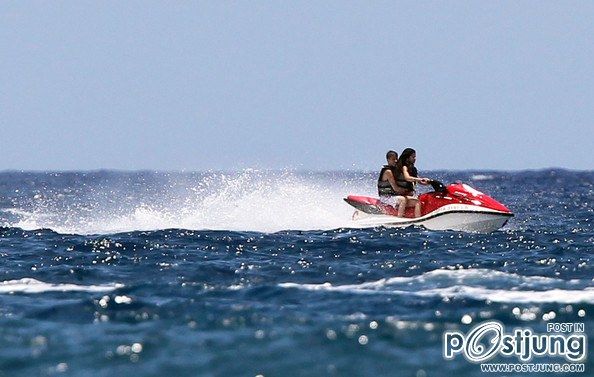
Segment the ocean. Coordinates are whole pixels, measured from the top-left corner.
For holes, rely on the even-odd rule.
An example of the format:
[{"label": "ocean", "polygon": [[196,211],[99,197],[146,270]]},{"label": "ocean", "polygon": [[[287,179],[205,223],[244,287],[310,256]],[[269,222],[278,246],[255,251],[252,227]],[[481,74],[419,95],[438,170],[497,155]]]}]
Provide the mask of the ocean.
[{"label": "ocean", "polygon": [[[516,328],[546,335],[551,323],[584,324],[576,333],[594,345],[594,173],[554,169],[516,172],[486,171],[435,171],[422,174],[446,182],[461,181],[499,200],[516,214],[503,229],[487,235],[422,229],[359,228],[350,218],[354,210],[341,200],[348,194],[375,195],[376,172],[316,172],[247,170],[235,172],[1,172],[0,180],[0,376],[429,376],[530,375],[521,372],[481,373],[481,364],[459,354],[445,360],[446,331],[466,334],[481,323],[499,323],[508,334]],[[583,376],[594,374],[594,355],[586,345],[585,358],[573,361],[562,355],[534,356],[530,362],[586,367]],[[528,364],[517,356],[497,355],[487,362]]]}]

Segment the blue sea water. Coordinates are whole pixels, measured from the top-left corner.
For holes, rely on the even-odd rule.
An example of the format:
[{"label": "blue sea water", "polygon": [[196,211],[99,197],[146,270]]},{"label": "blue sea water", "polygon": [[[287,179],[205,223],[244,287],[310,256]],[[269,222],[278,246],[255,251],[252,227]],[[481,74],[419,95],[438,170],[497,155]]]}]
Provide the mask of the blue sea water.
[{"label": "blue sea water", "polygon": [[[60,375],[96,376],[481,376],[480,366],[459,355],[450,361],[443,358],[443,332],[468,329],[487,320],[499,320],[509,332],[514,327],[528,328],[544,334],[548,322],[584,323],[589,344],[594,344],[594,173],[553,170],[514,172],[430,172],[425,174],[446,182],[461,180],[505,203],[516,215],[503,229],[487,235],[417,228],[395,229],[378,228],[360,229],[349,219],[353,211],[341,199],[348,194],[374,194],[375,172],[265,172],[251,170],[229,173],[79,172],[59,173],[0,172],[0,376]],[[589,345],[585,375],[594,375],[594,355]],[[533,358],[538,363],[566,363],[560,356]],[[496,357],[492,362],[519,362],[517,358]]]}]

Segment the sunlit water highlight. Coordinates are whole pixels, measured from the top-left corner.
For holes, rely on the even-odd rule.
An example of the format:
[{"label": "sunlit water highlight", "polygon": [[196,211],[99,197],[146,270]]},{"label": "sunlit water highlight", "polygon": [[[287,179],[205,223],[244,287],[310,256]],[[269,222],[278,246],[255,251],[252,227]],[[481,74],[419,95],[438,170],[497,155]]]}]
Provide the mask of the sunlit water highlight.
[{"label": "sunlit water highlight", "polygon": [[[0,372],[12,376],[68,374],[77,376],[150,375],[242,375],[250,376],[373,375],[480,376],[480,368],[461,358],[446,362],[442,356],[442,333],[447,329],[468,329],[478,322],[495,318],[507,326],[527,326],[544,333],[549,322],[585,322],[590,344],[594,344],[593,220],[594,172],[541,171],[533,172],[438,172],[426,173],[445,182],[464,181],[508,205],[516,215],[503,230],[486,235],[451,232],[433,232],[418,228],[394,229],[356,229],[350,219],[352,211],[341,199],[349,193],[373,195],[375,172],[298,173],[249,171],[231,173],[133,173],[111,172],[73,173],[0,173],[0,254],[3,259],[0,282]],[[591,354],[586,363],[587,371],[594,367]],[[561,362],[552,357],[542,361]]]}]

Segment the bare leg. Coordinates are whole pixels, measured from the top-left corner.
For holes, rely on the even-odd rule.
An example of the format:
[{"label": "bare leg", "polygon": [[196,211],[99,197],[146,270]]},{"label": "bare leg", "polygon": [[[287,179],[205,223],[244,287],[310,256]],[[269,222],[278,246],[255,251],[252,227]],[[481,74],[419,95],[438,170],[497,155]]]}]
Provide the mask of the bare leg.
[{"label": "bare leg", "polygon": [[405,217],[406,208],[410,207],[414,207],[414,217],[420,217],[421,211],[420,203],[417,198],[413,197],[406,196],[399,196],[399,201],[397,217]]},{"label": "bare leg", "polygon": [[416,200],[415,207],[415,218],[417,218],[421,216],[421,206],[420,201]]},{"label": "bare leg", "polygon": [[400,217],[404,217],[405,211],[407,204],[408,201],[406,197],[400,195],[399,200],[400,198],[399,203],[397,216]]}]

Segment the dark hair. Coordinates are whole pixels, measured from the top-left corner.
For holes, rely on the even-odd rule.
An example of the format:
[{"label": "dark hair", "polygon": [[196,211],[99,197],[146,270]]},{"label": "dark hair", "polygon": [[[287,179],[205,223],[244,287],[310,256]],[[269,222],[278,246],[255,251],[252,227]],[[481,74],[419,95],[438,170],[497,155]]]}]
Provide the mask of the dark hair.
[{"label": "dark hair", "polygon": [[394,156],[397,160],[398,159],[398,155],[397,152],[393,151],[394,150],[389,150],[386,154],[386,159],[387,161],[390,157]]},{"label": "dark hair", "polygon": [[415,150],[411,148],[407,148],[405,149],[404,149],[400,156],[398,160],[398,168],[401,172],[402,171],[402,167],[405,166],[410,167],[407,161],[411,155],[416,154]]}]

